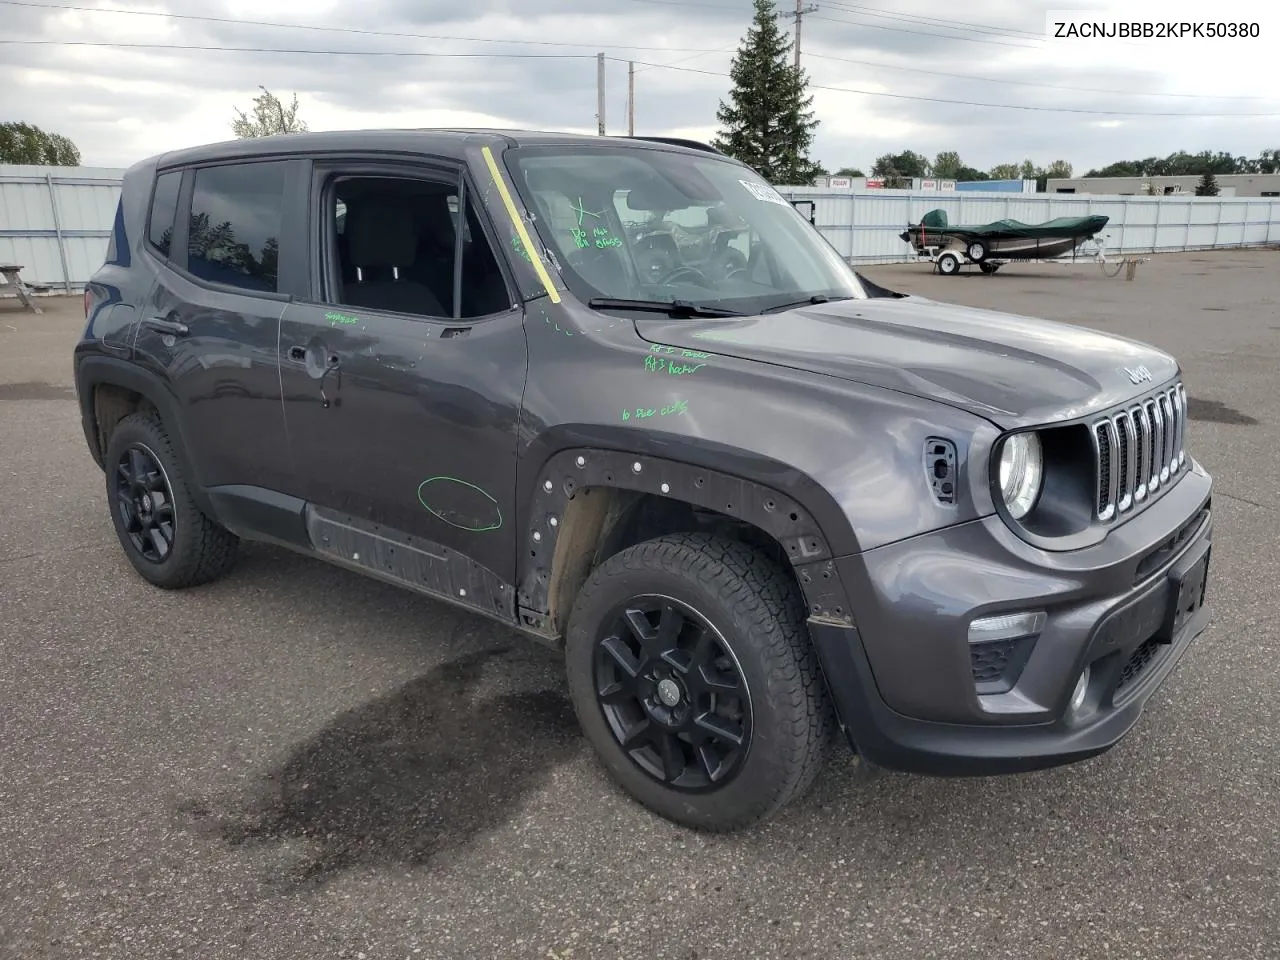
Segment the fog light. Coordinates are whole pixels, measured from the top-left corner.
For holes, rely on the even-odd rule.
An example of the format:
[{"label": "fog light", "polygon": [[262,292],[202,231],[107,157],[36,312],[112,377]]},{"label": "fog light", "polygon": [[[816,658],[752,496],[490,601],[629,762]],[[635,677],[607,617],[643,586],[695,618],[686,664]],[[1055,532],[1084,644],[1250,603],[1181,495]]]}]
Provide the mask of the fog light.
[{"label": "fog light", "polygon": [[1043,612],[1026,612],[1020,613],[1003,614],[975,619],[970,624],[968,630],[968,639],[970,643],[982,643],[1031,636],[1040,633],[1048,616]]},{"label": "fog light", "polygon": [[1091,668],[1087,665],[1079,678],[1072,696],[1070,704],[1070,708],[1072,712],[1078,711],[1083,704],[1087,693],[1091,672]]}]

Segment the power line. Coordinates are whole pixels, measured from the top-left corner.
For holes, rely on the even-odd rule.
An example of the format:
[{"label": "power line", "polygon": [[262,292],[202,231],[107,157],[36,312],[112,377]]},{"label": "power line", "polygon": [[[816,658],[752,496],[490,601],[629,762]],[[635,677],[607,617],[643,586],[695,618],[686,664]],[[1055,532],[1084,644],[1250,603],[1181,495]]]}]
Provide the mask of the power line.
[{"label": "power line", "polygon": [[[1255,118],[1280,116],[1280,112],[1264,113],[1199,113],[1175,112],[1096,110],[1079,108],[1049,107],[1015,104],[981,102],[874,91],[810,83],[810,88],[831,91],[902,100],[1037,112],[1122,117],[1175,117],[1187,119],[1202,118]],[[727,74],[687,67],[671,66],[665,69],[726,78]],[[649,64],[649,66],[664,66],[657,64]]]},{"label": "power line", "polygon": [[[163,44],[108,41],[37,40],[0,38],[1,45],[104,47],[108,48],[260,53],[349,56],[414,57],[458,59],[596,59],[588,54],[491,53],[437,53],[417,51],[346,50],[249,46],[228,46],[189,44]],[[1280,112],[1260,113],[1196,113],[1182,112],[1103,110],[984,102],[884,92],[811,83],[810,87],[815,89],[900,100],[1037,112],[1122,117],[1241,118],[1259,118],[1280,116]],[[730,78],[726,73],[662,63],[650,63],[636,60],[638,66],[692,73],[720,78]],[[607,57],[617,62],[628,62],[616,57]]]},{"label": "power line", "polygon": [[945,19],[914,14],[902,14],[894,11],[848,3],[841,0],[824,0],[827,6],[854,13],[922,24],[936,24],[943,27],[969,32],[988,32],[996,35],[1013,37],[1019,35],[1031,39],[1044,39],[1042,34],[1015,28]]},{"label": "power line", "polygon": [[[942,34],[910,29],[903,27],[895,27],[839,18],[822,16],[815,13],[812,17],[829,22],[869,27],[882,30],[950,39],[992,44],[1027,49],[1041,49],[1041,46],[1029,43],[1014,43],[983,37],[968,37],[951,34]],[[744,8],[701,2],[694,0],[630,0],[634,2],[656,4],[672,6],[718,10],[725,12],[742,13],[748,12]],[[916,22],[904,17],[909,22]]]},{"label": "power line", "polygon": [[310,30],[324,32],[409,39],[526,45],[588,48],[592,49],[641,50],[656,52],[703,53],[714,53],[722,51],[708,48],[682,48],[537,40],[512,40],[489,37],[469,37],[374,30],[351,27],[342,27],[237,19],[233,18],[102,7],[92,7],[69,4],[39,3],[28,0],[0,0],[0,5],[17,6],[28,8],[157,17],[169,19],[276,28]]},{"label": "power line", "polygon": [[994,78],[924,69],[914,66],[894,65],[873,61],[860,60],[817,53],[810,51],[805,56],[827,60],[871,67],[878,69],[893,70],[972,81],[1019,86],[1033,87],[1076,92],[1097,93],[1130,96],[1162,97],[1195,99],[1265,101],[1273,98],[1254,96],[1173,93],[1135,91],[1067,86],[1062,84]]},{"label": "power line", "polygon": [[[693,54],[658,66],[672,66],[710,55],[733,52],[734,46],[716,49],[617,45],[570,42],[446,36],[269,21],[238,20],[231,18],[137,10],[91,7],[73,4],[38,3],[27,0],[0,0],[0,5],[19,6],[28,8],[155,17],[184,20],[396,38],[543,46],[554,46],[691,53]],[[879,63],[810,52],[811,57],[884,69],[904,71],[999,84],[1124,95],[1197,99],[1236,100],[1267,100],[1263,97],[1227,96],[1119,91],[973,76]],[[634,0],[668,5],[701,6],[725,10],[735,9],[714,4],[686,3],[681,0]],[[829,6],[852,9],[854,5],[826,0]],[[939,18],[920,17],[915,19],[954,23],[959,21],[943,21]],[[655,67],[645,66],[635,71],[639,73]],[[877,8],[857,7],[871,12]],[[291,50],[277,52],[305,52]]]},{"label": "power line", "polygon": [[497,59],[596,59],[592,54],[519,53],[442,53],[419,51],[349,50],[247,46],[223,46],[192,44],[168,44],[96,41],[11,39],[0,39],[0,44],[13,45],[107,47],[111,48],[200,51],[362,56],[419,57],[461,59],[474,58]]},{"label": "power line", "polygon": [[1028,43],[1015,43],[984,37],[973,37],[954,34],[944,34],[927,31],[910,29],[903,27],[895,27],[855,20],[822,16],[814,13],[814,18],[830,22],[888,31],[953,40],[1004,46],[1022,49],[1041,49],[1041,47]]}]

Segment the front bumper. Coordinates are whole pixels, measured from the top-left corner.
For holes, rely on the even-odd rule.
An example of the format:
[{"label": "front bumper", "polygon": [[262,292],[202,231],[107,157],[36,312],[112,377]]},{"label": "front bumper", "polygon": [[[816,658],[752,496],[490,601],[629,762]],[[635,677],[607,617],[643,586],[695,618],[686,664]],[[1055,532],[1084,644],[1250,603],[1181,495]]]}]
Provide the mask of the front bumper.
[{"label": "front bumper", "polygon": [[[869,760],[887,768],[934,774],[982,774],[1033,770],[1081,760],[1105,751],[1123,737],[1209,620],[1201,579],[1212,545],[1211,478],[1195,463],[1177,486],[1144,513],[1119,526],[1098,546],[1059,555],[1029,547],[993,516],[837,561],[837,568],[857,614],[857,627],[846,627],[814,618],[809,627],[840,719],[854,748]],[[1011,664],[1008,684],[994,687],[981,681],[966,634],[974,617],[1022,611],[1045,611],[1045,627]],[[1082,705],[1072,709],[1071,699],[1086,665],[1090,674]],[[1172,610],[1190,608],[1175,624]]]}]

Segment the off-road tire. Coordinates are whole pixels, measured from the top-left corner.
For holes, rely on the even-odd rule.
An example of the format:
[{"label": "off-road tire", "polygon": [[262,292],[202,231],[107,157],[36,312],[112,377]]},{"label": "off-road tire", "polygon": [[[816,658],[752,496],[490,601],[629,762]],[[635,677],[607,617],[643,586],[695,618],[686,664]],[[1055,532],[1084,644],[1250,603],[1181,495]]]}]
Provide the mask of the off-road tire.
[{"label": "off-road tire", "polygon": [[[195,504],[179,461],[162,421],[154,413],[134,413],[122,419],[112,431],[104,457],[107,500],[114,528],[127,557],[138,574],[154,585],[166,589],[186,588],[217,580],[231,569],[237,557],[239,539],[206,515]],[[162,562],[152,562],[140,554],[127,533],[117,502],[116,481],[120,460],[134,446],[142,448],[160,466],[172,497],[174,515],[172,548]]]},{"label": "off-road tire", "polygon": [[[595,568],[577,597],[568,623],[565,654],[569,689],[580,724],[608,773],[626,792],[657,814],[689,828],[719,832],[739,829],[769,817],[808,790],[820,768],[835,731],[834,717],[805,624],[806,607],[795,581],[760,551],[732,540],[698,533],[664,536],[629,547]],[[728,782],[694,794],[666,785],[645,772],[619,745],[596,696],[595,653],[610,611],[634,596],[658,594],[688,604],[714,626],[730,648],[748,688],[752,720],[750,741],[738,772]]]}]

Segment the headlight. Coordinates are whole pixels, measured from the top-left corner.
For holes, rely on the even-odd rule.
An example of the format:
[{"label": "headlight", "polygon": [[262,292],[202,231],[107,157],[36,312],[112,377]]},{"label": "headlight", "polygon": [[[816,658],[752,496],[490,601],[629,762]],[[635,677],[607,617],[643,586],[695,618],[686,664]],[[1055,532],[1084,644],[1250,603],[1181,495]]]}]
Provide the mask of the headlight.
[{"label": "headlight", "polygon": [[1020,433],[1012,436],[1005,440],[1001,449],[999,472],[999,480],[1005,505],[1014,519],[1022,519],[1034,505],[1041,490],[1043,478],[1043,459],[1040,439],[1033,433]]}]

